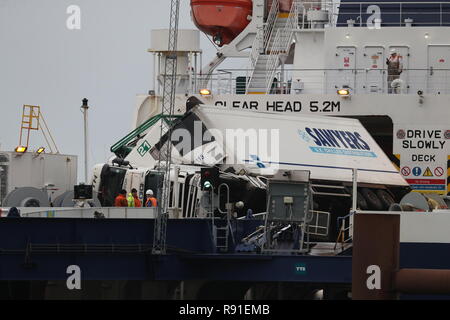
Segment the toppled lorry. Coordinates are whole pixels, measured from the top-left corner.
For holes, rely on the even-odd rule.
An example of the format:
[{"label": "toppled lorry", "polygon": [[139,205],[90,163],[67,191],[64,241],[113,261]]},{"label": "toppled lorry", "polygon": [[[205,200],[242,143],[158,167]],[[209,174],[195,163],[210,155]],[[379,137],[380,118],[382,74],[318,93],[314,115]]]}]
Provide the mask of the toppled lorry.
[{"label": "toppled lorry", "polygon": [[[171,132],[172,146],[171,194],[170,209],[171,216],[177,218],[200,218],[212,215],[222,216],[230,209],[236,217],[267,212],[267,181],[281,172],[308,171],[312,195],[312,208],[318,212],[326,213],[326,229],[322,236],[328,239],[336,239],[339,219],[349,214],[352,203],[352,189],[353,169],[357,169],[358,196],[357,205],[360,210],[387,210],[410,191],[409,185],[360,122],[357,119],[303,115],[295,117],[261,112],[221,110],[207,105],[197,105],[175,121]],[[122,188],[129,192],[133,187],[138,190],[139,197],[143,200],[146,190],[151,189],[157,194],[162,176],[156,168],[160,151],[164,150],[169,138],[168,134],[160,137],[160,121],[166,121],[162,118],[127,146],[129,153],[104,164],[94,167],[93,184],[103,206],[112,206],[115,197]],[[213,168],[218,170],[204,172],[210,175],[207,187],[201,168]]]}]

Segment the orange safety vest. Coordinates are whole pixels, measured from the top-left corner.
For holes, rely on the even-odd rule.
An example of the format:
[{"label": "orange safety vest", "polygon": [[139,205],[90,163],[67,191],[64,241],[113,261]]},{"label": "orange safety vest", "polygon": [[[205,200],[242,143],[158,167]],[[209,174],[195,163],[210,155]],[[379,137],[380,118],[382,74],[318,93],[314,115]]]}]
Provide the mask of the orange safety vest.
[{"label": "orange safety vest", "polygon": [[[153,197],[151,197],[147,199],[146,203],[146,207],[157,207],[157,199]],[[151,205],[148,204],[151,203]]]},{"label": "orange safety vest", "polygon": [[115,199],[114,207],[128,207],[128,202],[125,196],[121,195],[118,195]]},{"label": "orange safety vest", "polygon": [[141,202],[139,198],[138,197],[134,197],[135,208],[136,207],[141,207]]}]

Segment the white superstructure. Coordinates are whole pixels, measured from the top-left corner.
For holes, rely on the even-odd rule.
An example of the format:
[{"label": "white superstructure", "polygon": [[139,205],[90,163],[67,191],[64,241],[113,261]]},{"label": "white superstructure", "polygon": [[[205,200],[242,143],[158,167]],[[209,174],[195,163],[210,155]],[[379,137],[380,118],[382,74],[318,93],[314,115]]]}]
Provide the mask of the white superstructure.
[{"label": "white superstructure", "polygon": [[[414,190],[444,194],[448,193],[447,180],[450,130],[448,101],[450,92],[450,29],[449,2],[416,1],[412,2],[336,1],[294,1],[289,12],[275,12],[276,5],[263,17],[255,16],[252,27],[242,31],[247,33],[246,44],[251,37],[254,43],[243,48],[242,41],[243,36],[220,49],[218,53],[221,61],[228,57],[237,57],[246,54],[249,60],[249,68],[242,70],[225,70],[216,65],[217,59],[208,64],[210,73],[192,75],[192,89],[187,96],[194,95],[206,104],[222,110],[245,110],[251,112],[271,112],[293,117],[306,114],[326,115],[358,118],[396,166]],[[141,117],[135,122],[137,126],[153,115],[159,112],[156,106],[150,111],[147,99],[151,97],[139,97],[137,112]],[[398,78],[389,78],[387,62],[393,49],[397,52],[403,71]],[[179,114],[184,114],[186,95],[178,95],[177,106]],[[209,89],[212,94],[203,96],[197,93],[203,88]],[[341,89],[348,90],[349,95],[340,95],[336,92]],[[262,1],[254,0],[254,6]]]}]

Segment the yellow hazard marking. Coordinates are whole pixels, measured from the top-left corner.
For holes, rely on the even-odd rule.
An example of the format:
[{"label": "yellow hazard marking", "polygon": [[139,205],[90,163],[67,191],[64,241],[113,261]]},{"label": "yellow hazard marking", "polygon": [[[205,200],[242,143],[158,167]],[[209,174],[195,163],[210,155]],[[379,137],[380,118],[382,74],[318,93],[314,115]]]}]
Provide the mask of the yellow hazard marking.
[{"label": "yellow hazard marking", "polygon": [[278,13],[278,18],[286,18],[290,17],[290,13],[285,13],[281,12],[283,13]]},{"label": "yellow hazard marking", "polygon": [[[447,170],[447,176],[450,177],[450,165]],[[448,160],[450,160],[450,154],[448,157]]]},{"label": "yellow hazard marking", "polygon": [[424,193],[427,194],[425,193],[440,194],[445,194],[445,191],[431,190],[412,190],[412,192],[420,193]]},{"label": "yellow hazard marking", "polygon": [[394,157],[399,161],[392,161],[392,163],[395,167],[398,170],[396,171],[400,171],[400,154],[394,154]]},{"label": "yellow hazard marking", "polygon": [[[449,182],[450,174],[450,166],[448,165],[447,173],[448,179],[447,177],[447,182]],[[447,189],[446,191],[447,193],[450,192],[450,183],[447,184]],[[450,160],[450,155],[448,155],[448,160]],[[447,162],[448,164],[450,163],[448,162]]]},{"label": "yellow hazard marking", "polygon": [[423,175],[425,177],[431,177],[433,176],[432,172],[428,166]]}]

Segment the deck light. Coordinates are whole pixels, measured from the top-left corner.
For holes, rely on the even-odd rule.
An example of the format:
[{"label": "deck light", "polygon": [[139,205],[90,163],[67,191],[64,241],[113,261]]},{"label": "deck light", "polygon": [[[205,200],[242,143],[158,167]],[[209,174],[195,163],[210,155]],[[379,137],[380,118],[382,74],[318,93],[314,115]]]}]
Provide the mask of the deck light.
[{"label": "deck light", "polygon": [[25,153],[27,149],[27,147],[23,146],[19,146],[15,148],[15,152],[18,153]]},{"label": "deck light", "polygon": [[338,90],[337,89],[337,93],[341,96],[348,96],[350,95],[350,91],[348,87],[344,87],[342,88]]},{"label": "deck light", "polygon": [[211,90],[207,89],[201,89],[199,92],[200,94],[204,96],[209,95],[211,95]]},{"label": "deck light", "polygon": [[45,147],[40,147],[36,152],[37,155],[39,155],[45,151]]}]

